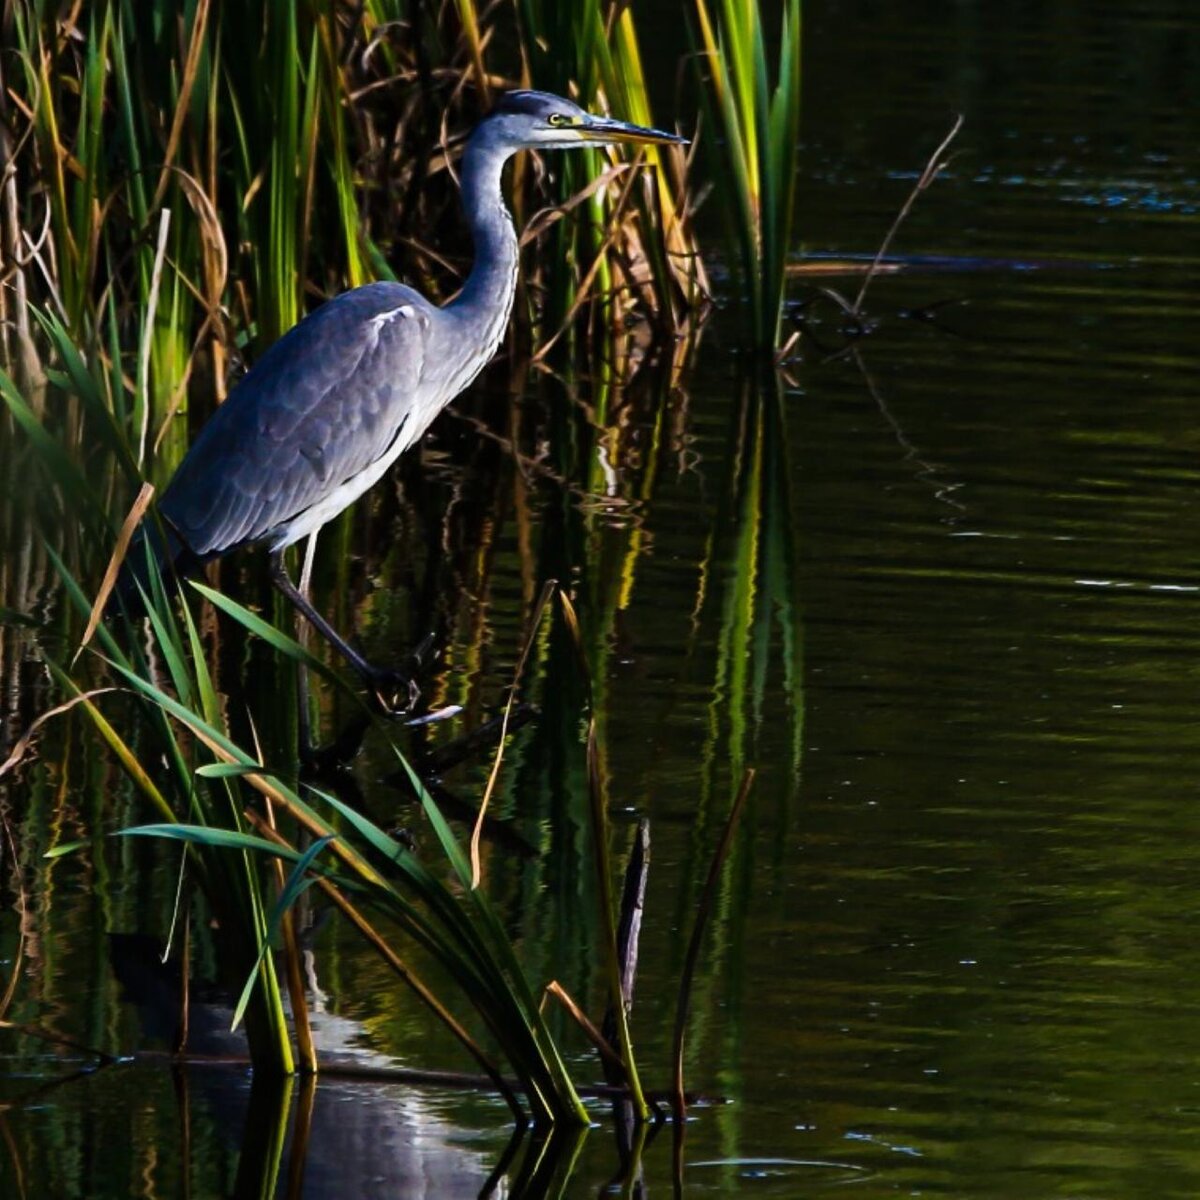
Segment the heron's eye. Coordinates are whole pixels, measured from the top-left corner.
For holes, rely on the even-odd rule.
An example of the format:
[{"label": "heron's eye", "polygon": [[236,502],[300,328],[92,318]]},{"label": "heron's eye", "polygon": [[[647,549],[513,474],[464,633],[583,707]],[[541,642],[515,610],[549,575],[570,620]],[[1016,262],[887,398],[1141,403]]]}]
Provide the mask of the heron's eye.
[{"label": "heron's eye", "polygon": [[555,127],[560,127],[572,124],[571,118],[564,114],[555,112],[548,117],[548,124]]}]

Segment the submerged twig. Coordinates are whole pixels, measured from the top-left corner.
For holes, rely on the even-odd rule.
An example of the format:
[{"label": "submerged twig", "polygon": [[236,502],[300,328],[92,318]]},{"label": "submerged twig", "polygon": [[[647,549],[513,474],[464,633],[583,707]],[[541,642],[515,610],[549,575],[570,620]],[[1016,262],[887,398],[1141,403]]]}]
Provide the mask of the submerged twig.
[{"label": "submerged twig", "polygon": [[[404,1083],[442,1087],[461,1090],[490,1091],[496,1082],[489,1076],[446,1070],[390,1066],[372,1066],[333,1061],[325,1064],[322,1074],[325,1079],[340,1079],[389,1084]],[[177,1061],[182,1065],[222,1066],[243,1069],[252,1065],[246,1054],[202,1054],[194,1052]],[[580,1096],[587,1099],[626,1100],[631,1096],[628,1088],[602,1084],[580,1084],[577,1089]],[[164,1055],[161,1051],[143,1050],[107,1060],[115,1065],[163,1061]],[[725,1096],[693,1092],[685,1095],[688,1105],[719,1105],[729,1102]],[[671,1101],[671,1092],[664,1090],[651,1090],[645,1095],[652,1103],[661,1104]],[[504,1080],[508,1090],[520,1090],[522,1086],[518,1080]],[[572,1127],[555,1125],[555,1129]]]},{"label": "submerged twig", "polygon": [[117,1061],[116,1056],[81,1042],[31,1024],[0,1019],[0,1029],[11,1030],[50,1044],[57,1045],[96,1059],[105,1065]]}]

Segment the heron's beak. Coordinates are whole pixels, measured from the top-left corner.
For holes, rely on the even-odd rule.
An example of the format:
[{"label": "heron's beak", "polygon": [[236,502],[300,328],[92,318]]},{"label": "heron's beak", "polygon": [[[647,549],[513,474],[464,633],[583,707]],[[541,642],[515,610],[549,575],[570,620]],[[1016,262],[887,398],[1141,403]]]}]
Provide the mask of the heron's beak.
[{"label": "heron's beak", "polygon": [[587,122],[578,127],[581,140],[600,143],[667,144],[688,145],[688,139],[674,134],[609,118],[589,115]]}]

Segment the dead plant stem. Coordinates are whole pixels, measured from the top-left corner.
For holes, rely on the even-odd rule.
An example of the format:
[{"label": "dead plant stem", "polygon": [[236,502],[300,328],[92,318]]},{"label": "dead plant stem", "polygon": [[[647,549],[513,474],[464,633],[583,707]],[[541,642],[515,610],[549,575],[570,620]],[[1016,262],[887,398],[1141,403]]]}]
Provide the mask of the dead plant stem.
[{"label": "dead plant stem", "polygon": [[964,114],[958,114],[950,131],[934,151],[888,231],[864,278],[857,296],[851,308],[851,315],[856,318],[860,316],[864,299],[870,284],[885,258],[900,227],[908,216],[919,195],[931,185],[947,164],[942,157],[961,129],[964,122]]}]

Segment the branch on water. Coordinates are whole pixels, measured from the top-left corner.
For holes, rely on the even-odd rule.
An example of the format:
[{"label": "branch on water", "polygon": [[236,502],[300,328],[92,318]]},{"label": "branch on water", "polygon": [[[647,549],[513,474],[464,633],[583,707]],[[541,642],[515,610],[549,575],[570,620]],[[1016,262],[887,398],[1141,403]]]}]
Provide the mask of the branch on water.
[{"label": "branch on water", "polygon": [[857,319],[860,315],[865,295],[873,278],[877,274],[898,230],[909,214],[918,196],[929,187],[948,164],[942,157],[963,126],[965,116],[958,114],[950,131],[932,154],[916,183],[892,224],[865,276],[850,313]]}]

